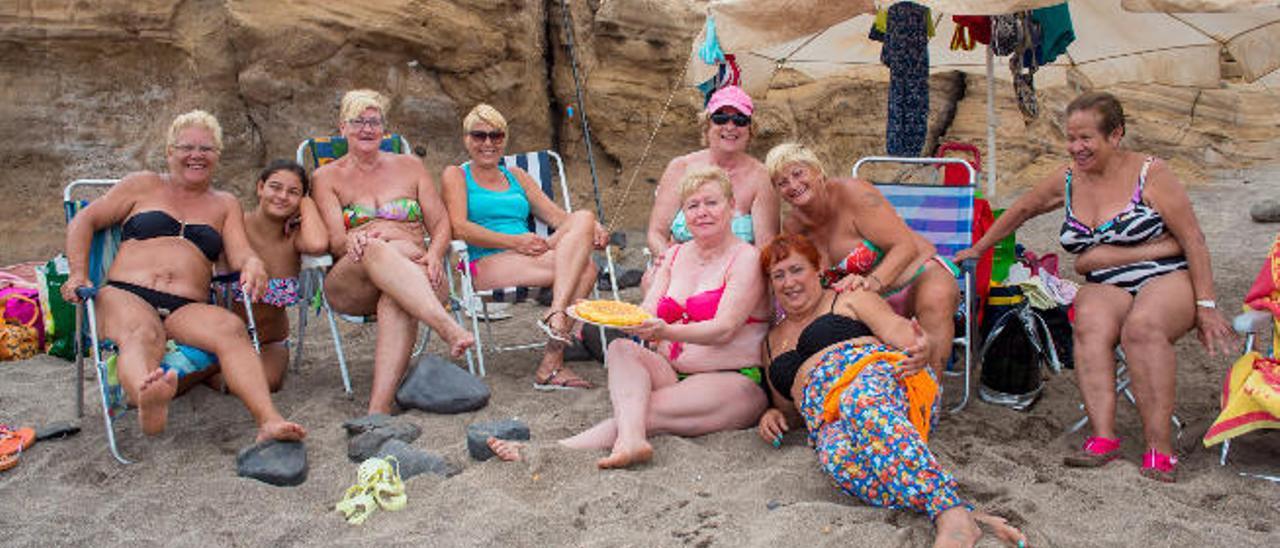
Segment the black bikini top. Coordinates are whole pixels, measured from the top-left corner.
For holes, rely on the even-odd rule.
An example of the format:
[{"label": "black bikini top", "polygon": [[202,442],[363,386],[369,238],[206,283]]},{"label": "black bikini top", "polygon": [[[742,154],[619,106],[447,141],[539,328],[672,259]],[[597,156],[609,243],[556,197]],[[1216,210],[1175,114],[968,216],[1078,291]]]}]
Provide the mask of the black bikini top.
[{"label": "black bikini top", "polygon": [[151,210],[139,213],[126,220],[122,226],[121,236],[122,240],[136,239],[143,240],[160,237],[181,237],[191,242],[212,262],[216,261],[223,251],[223,241],[219,232],[208,224],[186,224],[175,219],[166,212],[159,210]]},{"label": "black bikini top", "polygon": [[[836,298],[833,298],[831,311],[815,319],[803,329],[797,341],[796,348],[782,353],[772,358],[768,373],[769,381],[780,394],[789,399],[794,380],[800,366],[816,353],[833,344],[846,340],[875,335],[864,322],[833,312]],[[766,337],[766,349],[772,354]]]}]

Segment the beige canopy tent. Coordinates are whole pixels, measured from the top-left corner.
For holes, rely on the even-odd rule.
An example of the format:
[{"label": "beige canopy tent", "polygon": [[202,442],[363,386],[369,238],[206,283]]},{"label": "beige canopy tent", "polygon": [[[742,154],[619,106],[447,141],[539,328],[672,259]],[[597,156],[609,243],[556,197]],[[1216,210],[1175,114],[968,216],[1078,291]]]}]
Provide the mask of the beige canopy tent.
[{"label": "beige canopy tent", "polygon": [[[1222,82],[1221,61],[1224,50],[1235,59],[1244,80],[1271,82],[1280,62],[1280,10],[1274,3],[1203,0],[1076,0],[1069,2],[1076,38],[1064,55],[1035,73],[1038,87],[1064,84],[1068,75],[1092,88],[1122,83],[1154,83],[1191,87],[1216,87]],[[838,75],[885,78],[888,70],[880,62],[881,43],[867,39],[875,6],[889,3],[860,0],[713,0],[708,6],[723,52],[734,54],[742,73],[742,84],[751,94],[765,94],[776,70],[783,65],[816,78]],[[995,70],[991,51],[953,51],[948,48],[954,28],[950,14],[978,15],[1007,13],[1059,4],[1062,0],[927,1],[937,22],[937,32],[929,47],[931,71],[959,70],[988,76],[988,194],[995,191],[994,79],[1010,79],[1009,70]],[[689,84],[711,78],[714,69],[700,61],[698,51],[706,36],[696,39],[687,72]],[[1179,11],[1242,8],[1246,11],[1215,13],[1167,13],[1159,10]]]}]

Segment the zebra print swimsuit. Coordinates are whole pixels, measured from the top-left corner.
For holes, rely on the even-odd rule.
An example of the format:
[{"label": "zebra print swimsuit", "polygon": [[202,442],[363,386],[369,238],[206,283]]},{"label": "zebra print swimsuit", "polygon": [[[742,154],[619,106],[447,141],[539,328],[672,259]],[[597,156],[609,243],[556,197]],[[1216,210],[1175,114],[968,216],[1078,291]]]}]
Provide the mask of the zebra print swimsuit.
[{"label": "zebra print swimsuit", "polygon": [[[1072,173],[1069,167],[1065,175],[1065,219],[1060,230],[1060,242],[1066,252],[1079,254],[1097,245],[1104,244],[1128,246],[1137,245],[1157,239],[1165,233],[1165,223],[1157,211],[1142,201],[1142,195],[1149,167],[1155,158],[1148,157],[1142,166],[1137,186],[1126,209],[1095,229],[1090,228],[1075,217],[1071,207],[1071,185]],[[1136,295],[1143,285],[1155,278],[1174,271],[1188,269],[1188,263],[1183,255],[1094,270],[1086,274],[1086,282],[1114,285]]]}]

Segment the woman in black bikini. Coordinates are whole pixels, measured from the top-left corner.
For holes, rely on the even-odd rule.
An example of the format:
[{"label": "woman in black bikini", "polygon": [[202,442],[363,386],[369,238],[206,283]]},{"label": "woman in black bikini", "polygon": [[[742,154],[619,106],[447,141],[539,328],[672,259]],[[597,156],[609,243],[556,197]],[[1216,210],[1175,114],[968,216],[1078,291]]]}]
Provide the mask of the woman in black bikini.
[{"label": "woman in black bikini", "polygon": [[229,389],[242,400],[258,424],[257,440],[300,440],[307,434],[301,426],[285,420],[273,405],[259,356],[252,348],[243,321],[224,308],[206,304],[214,262],[225,253],[227,264],[241,272],[241,280],[252,298],[266,290],[267,272],[246,238],[241,207],[233,194],[212,189],[212,174],[219,161],[222,145],[221,130],[217,120],[203,110],[178,115],[168,131],[166,151],[167,173],[137,172],[127,175],[106,194],[79,213],[68,227],[66,249],[71,271],[61,293],[69,302],[80,302],[73,290],[92,285],[86,276],[89,247],[93,232],[123,222],[121,243],[107,275],[108,280],[96,297],[100,333],[117,344],[119,378],[129,400],[136,405],[143,432],[153,435],[164,431],[169,403],[179,389],[177,373],[160,368],[167,339],[215,353]]},{"label": "woman in black bikini", "polygon": [[931,424],[940,400],[937,385],[927,365],[927,340],[918,323],[896,315],[888,304],[874,292],[862,290],[840,292],[822,287],[818,270],[820,257],[817,248],[804,236],[786,233],[771,240],[761,251],[760,265],[778,305],[787,315],[771,329],[762,346],[773,406],[760,417],[759,435],[777,448],[790,424],[803,424],[821,465],[842,491],[872,505],[913,510],[928,515],[938,527],[934,546],[972,547],[981,535],[978,523],[993,529],[998,537],[1011,545],[1024,546],[1027,538],[1000,518],[975,510],[960,497],[956,483],[934,458],[926,445]]},{"label": "woman in black bikini", "polygon": [[1108,93],[1090,92],[1075,99],[1067,108],[1066,132],[1071,163],[1039,182],[1035,188],[1023,194],[972,248],[957,253],[957,261],[978,256],[1030,218],[1064,207],[1066,214],[1059,236],[1065,250],[1078,256],[1075,269],[1085,274],[1087,282],[1076,295],[1075,354],[1077,379],[1093,431],[1080,450],[1063,458],[1067,466],[1099,467],[1119,457],[1122,447],[1115,428],[1116,390],[1114,348],[1118,342],[1125,351],[1142,422],[1145,451],[1141,471],[1144,476],[1168,482],[1174,481],[1177,460],[1171,442],[1171,418],[1174,408],[1176,364],[1173,343],[1193,327],[1208,351],[1227,350],[1234,334],[1217,308],[1209,253],[1185,189],[1164,162],[1119,146],[1125,132],[1124,113],[1117,99]]}]

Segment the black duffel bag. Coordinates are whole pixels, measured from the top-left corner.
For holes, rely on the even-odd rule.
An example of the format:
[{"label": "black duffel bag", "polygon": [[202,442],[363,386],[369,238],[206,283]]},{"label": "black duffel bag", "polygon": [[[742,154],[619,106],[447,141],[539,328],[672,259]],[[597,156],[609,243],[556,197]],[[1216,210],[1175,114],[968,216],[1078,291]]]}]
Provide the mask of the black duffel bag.
[{"label": "black duffel bag", "polygon": [[1037,310],[1031,307],[1018,287],[992,286],[979,331],[983,341],[979,354],[981,366],[979,392],[980,399],[991,404],[1006,406],[1016,410],[1028,410],[1038,399],[1045,385],[1042,364],[1057,372],[1061,368],[1048,326]]}]

